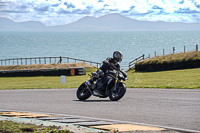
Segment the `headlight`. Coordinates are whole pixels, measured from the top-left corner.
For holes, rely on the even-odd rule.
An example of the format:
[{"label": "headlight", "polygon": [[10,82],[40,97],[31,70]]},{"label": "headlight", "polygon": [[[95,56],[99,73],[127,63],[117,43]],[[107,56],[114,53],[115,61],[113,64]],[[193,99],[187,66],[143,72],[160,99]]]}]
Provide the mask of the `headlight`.
[{"label": "headlight", "polygon": [[124,78],[123,74],[119,73],[119,77],[121,78]]}]

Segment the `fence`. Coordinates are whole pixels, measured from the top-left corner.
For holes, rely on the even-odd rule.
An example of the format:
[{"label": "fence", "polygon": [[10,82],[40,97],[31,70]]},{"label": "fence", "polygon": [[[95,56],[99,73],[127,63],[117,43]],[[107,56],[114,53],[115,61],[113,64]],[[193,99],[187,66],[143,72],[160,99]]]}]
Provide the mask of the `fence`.
[{"label": "fence", "polygon": [[[23,65],[40,64],[51,64],[56,63],[54,64],[63,63],[74,63],[81,62],[88,63],[88,64],[96,66],[98,69],[101,65],[101,63],[89,61],[73,58],[67,57],[63,57],[59,56],[61,57],[43,57],[27,58],[20,58],[6,59],[2,59],[0,60],[0,64],[1,66],[12,65]],[[129,70],[131,67],[134,67],[135,63],[142,60],[148,59],[152,56],[150,56],[150,53],[146,59],[144,53],[143,55],[128,63],[128,62],[123,63],[122,68],[127,68],[128,66]],[[173,46],[172,53],[174,54],[176,50],[175,46],[174,48]],[[184,53],[186,52],[186,48],[184,45],[184,50],[183,48]],[[196,45],[196,51],[198,51],[198,45]],[[163,55],[165,55],[165,49],[163,49]],[[155,50],[155,57],[157,56],[157,52]]]},{"label": "fence", "polygon": [[142,60],[149,59],[151,57],[146,57],[146,59],[144,53],[143,55],[130,62],[129,63],[129,69],[132,67],[134,67],[136,62],[138,62]]},{"label": "fence", "polygon": [[[193,47],[192,51],[193,50],[198,51],[198,44],[194,45],[192,45]],[[175,54],[176,52],[176,48],[174,47],[173,46],[171,54]],[[182,51],[183,49],[184,54],[186,51],[186,46],[184,46],[182,50],[179,49],[179,51],[183,52]],[[154,52],[154,57],[158,56],[157,51]],[[162,55],[165,55],[165,49],[162,50]],[[150,53],[149,56],[150,58]],[[195,46],[195,47],[194,48],[194,46]]]},{"label": "fence", "polygon": [[1,66],[12,65],[24,65],[41,64],[51,64],[56,63],[54,64],[65,63],[76,63],[81,62],[88,63],[88,64],[96,66],[98,69],[101,64],[101,63],[89,61],[73,58],[67,57],[63,57],[59,56],[61,57],[43,57],[27,58],[20,58],[6,59],[2,59],[0,60],[0,64]]},{"label": "fence", "polygon": [[[150,57],[151,57],[149,53],[148,57],[145,58],[145,57],[144,53],[143,55],[130,62],[129,63],[129,69],[135,66],[135,63],[141,61],[141,60],[150,59]],[[174,46],[172,49],[172,54],[175,54],[176,49]],[[198,44],[196,44],[195,47],[195,51],[198,51]],[[156,50],[154,53],[154,57],[158,56]],[[185,54],[186,50],[186,46],[184,46],[183,51]],[[163,51],[163,55],[165,55],[165,49],[163,49],[162,53]]]}]

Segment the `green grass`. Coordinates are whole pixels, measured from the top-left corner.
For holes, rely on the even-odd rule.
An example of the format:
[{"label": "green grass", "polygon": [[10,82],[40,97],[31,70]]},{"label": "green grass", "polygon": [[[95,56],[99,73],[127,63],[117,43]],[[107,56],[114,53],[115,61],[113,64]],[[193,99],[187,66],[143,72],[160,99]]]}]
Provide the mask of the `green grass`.
[{"label": "green grass", "polygon": [[[174,88],[195,89],[200,89],[200,68],[195,68],[197,69],[193,69],[175,70],[171,71],[151,72],[135,72],[132,70],[128,72],[128,81],[125,82],[128,88]],[[66,88],[76,88],[84,81],[89,79],[89,77],[87,74],[91,72],[95,72],[97,70],[94,68],[87,68],[87,73],[86,75],[78,76],[67,76],[66,79],[66,83],[60,83],[60,77],[56,76],[48,77],[1,77],[0,80],[0,90],[7,89],[35,89]]]},{"label": "green grass", "polygon": [[69,131],[67,130],[59,130],[59,127],[54,127],[56,126],[51,127],[47,127],[39,126],[28,124],[24,124],[15,122],[7,121],[0,121],[0,132],[3,133],[24,133],[22,132],[27,133],[27,132],[38,133],[69,133]]},{"label": "green grass", "polygon": [[76,88],[83,82],[89,78],[89,77],[87,74],[93,71],[97,71],[96,70],[95,68],[87,68],[86,73],[87,73],[86,75],[78,76],[66,76],[66,83],[60,83],[60,77],[58,76],[49,76],[31,77],[0,77],[0,90],[9,89],[39,89],[62,88]]},{"label": "green grass", "polygon": [[200,68],[195,68],[197,69],[192,69],[174,70],[170,71],[152,72],[134,72],[133,70],[128,72],[128,79],[129,79],[126,84],[127,84],[128,87],[133,88],[174,88],[193,89],[200,89]]}]

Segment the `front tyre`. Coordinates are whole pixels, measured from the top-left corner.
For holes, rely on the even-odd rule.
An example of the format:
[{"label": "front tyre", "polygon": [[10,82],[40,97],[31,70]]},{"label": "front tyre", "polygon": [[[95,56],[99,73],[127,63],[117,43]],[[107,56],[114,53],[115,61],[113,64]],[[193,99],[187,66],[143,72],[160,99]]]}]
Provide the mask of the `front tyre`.
[{"label": "front tyre", "polygon": [[119,87],[115,89],[114,86],[109,92],[109,99],[112,101],[117,101],[121,99],[124,95],[126,92],[126,86],[123,82],[122,84],[118,86]]},{"label": "front tyre", "polygon": [[82,83],[79,87],[76,93],[78,99],[80,100],[84,100],[88,99],[91,95],[91,94],[86,85],[84,84],[86,83]]}]

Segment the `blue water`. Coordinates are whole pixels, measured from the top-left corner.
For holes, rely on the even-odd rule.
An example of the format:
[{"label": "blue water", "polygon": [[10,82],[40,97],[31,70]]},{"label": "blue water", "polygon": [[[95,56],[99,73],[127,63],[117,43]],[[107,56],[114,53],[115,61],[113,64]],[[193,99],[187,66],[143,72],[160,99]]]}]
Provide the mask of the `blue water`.
[{"label": "blue water", "polygon": [[0,32],[0,59],[19,58],[34,57],[38,57],[61,56],[70,57],[92,61],[101,62],[108,57],[112,56],[113,51],[118,50],[122,51],[124,57],[123,61],[125,65],[126,64],[136,58],[142,55],[149,56],[153,57],[156,50],[158,55],[163,55],[163,49],[165,49],[165,54],[171,54],[174,46],[176,50],[175,53],[184,52],[184,46],[186,46],[186,51],[196,50],[195,49],[198,43],[200,48],[200,31],[152,31],[146,32],[142,32]]}]

